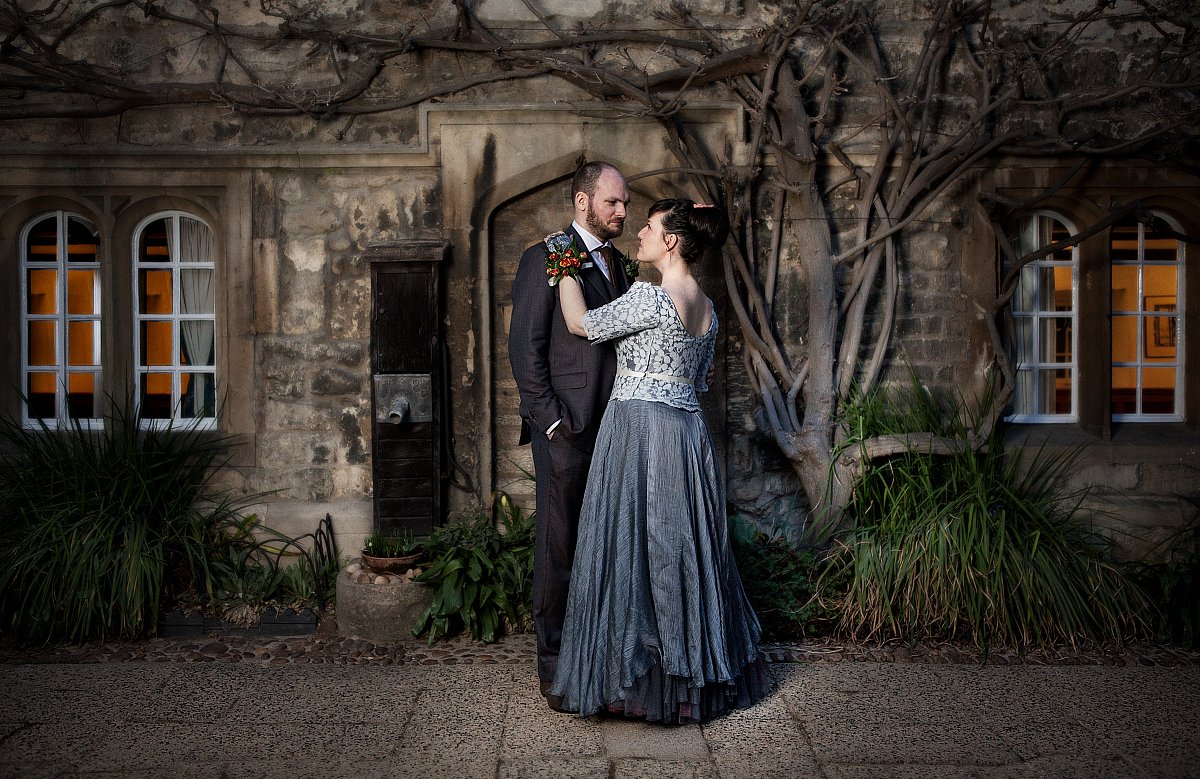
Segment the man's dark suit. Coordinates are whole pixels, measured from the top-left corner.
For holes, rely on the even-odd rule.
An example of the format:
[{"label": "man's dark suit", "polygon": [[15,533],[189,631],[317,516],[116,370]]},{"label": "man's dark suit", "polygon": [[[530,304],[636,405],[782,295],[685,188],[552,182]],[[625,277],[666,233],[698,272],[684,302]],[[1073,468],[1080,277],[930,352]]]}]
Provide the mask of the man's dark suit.
[{"label": "man's dark suit", "polygon": [[[547,248],[540,242],[523,252],[513,287],[509,347],[510,361],[520,396],[521,443],[532,443],[536,482],[536,532],[533,592],[533,617],[537,636],[538,670],[544,688],[553,678],[560,644],[580,509],[597,431],[613,385],[616,366],[615,351],[609,343],[593,345],[568,331],[559,307],[558,290],[548,285],[545,270]],[[614,282],[610,283],[598,267],[581,269],[579,277],[588,309],[605,304],[622,294],[630,284],[624,268],[624,257],[618,256],[609,269]],[[572,227],[567,230],[578,249],[587,256],[585,244]],[[561,419],[549,440],[545,431]]]}]

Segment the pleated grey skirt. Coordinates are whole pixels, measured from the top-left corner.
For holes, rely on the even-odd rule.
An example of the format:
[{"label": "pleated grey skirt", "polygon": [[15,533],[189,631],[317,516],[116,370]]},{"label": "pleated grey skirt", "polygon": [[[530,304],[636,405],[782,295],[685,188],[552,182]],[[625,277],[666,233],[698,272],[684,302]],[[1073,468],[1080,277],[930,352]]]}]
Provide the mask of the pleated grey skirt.
[{"label": "pleated grey skirt", "polygon": [[767,694],[769,687],[757,646],[762,632],[738,575],[729,542],[723,482],[704,415],[648,400],[610,401],[600,428],[583,503],[561,647],[552,692],[563,697],[564,706],[585,716],[601,711],[656,721],[682,723],[705,721],[735,708],[744,708]]}]

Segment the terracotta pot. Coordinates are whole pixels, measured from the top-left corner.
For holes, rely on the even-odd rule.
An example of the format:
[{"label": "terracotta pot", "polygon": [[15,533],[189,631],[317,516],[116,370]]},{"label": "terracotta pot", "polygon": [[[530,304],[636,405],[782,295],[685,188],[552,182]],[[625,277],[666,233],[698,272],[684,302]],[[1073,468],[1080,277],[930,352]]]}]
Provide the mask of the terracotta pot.
[{"label": "terracotta pot", "polygon": [[401,574],[413,567],[416,562],[421,556],[420,552],[414,554],[398,557],[382,557],[372,556],[363,551],[361,558],[364,566],[379,574]]}]

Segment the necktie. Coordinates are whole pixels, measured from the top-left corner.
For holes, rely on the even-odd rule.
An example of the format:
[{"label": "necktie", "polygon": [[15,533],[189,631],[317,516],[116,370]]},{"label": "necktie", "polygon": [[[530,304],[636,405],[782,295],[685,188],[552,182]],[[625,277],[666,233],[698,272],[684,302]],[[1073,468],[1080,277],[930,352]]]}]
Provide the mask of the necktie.
[{"label": "necktie", "polygon": [[597,251],[603,259],[605,264],[604,272],[606,277],[611,283],[616,278],[614,266],[616,259],[616,249],[610,244],[605,244],[597,248]]}]

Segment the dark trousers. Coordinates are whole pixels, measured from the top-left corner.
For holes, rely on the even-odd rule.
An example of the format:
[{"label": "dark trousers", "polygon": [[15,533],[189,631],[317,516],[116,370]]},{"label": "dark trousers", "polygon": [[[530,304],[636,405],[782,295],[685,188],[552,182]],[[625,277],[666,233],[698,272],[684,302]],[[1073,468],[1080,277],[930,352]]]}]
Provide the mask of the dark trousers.
[{"label": "dark trousers", "polygon": [[538,673],[541,681],[547,684],[553,680],[560,648],[579,517],[591,455],[575,448],[559,435],[548,441],[544,435],[534,433],[531,441],[536,480],[535,547],[533,582],[533,619],[537,642]]}]

